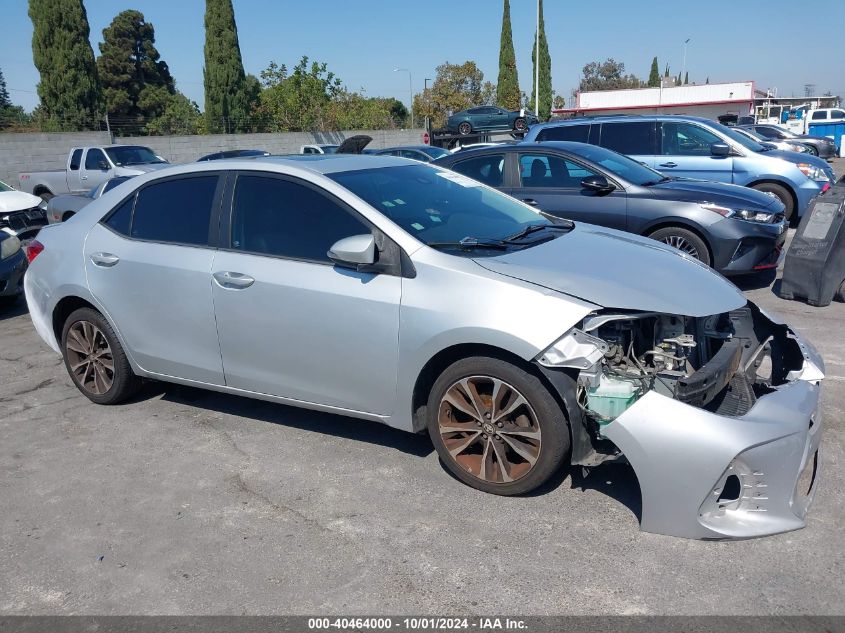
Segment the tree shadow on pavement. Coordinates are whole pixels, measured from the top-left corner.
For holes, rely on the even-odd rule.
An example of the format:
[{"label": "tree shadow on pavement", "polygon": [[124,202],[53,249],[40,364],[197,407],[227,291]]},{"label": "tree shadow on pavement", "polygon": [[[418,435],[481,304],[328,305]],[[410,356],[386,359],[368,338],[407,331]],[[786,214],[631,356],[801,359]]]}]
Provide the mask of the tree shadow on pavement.
[{"label": "tree shadow on pavement", "polygon": [[419,457],[424,457],[433,452],[433,447],[427,435],[408,433],[379,423],[340,415],[318,412],[290,406],[196,388],[171,384],[150,382],[138,396],[139,401],[161,394],[163,400],[189,406],[308,431],[391,448]]}]

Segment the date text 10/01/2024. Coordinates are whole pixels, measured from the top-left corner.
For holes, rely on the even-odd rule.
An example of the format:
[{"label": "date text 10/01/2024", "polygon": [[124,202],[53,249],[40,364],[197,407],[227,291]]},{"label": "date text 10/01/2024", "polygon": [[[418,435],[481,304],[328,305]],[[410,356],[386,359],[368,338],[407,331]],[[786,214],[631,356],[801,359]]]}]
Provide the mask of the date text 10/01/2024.
[{"label": "date text 10/01/2024", "polygon": [[504,630],[524,630],[528,627],[523,620],[507,618],[491,617],[468,618],[462,617],[409,617],[403,618],[377,617],[335,618],[326,617],[322,618],[308,618],[308,630],[358,630],[367,629],[375,631],[392,630],[441,630],[445,631],[454,630],[476,630],[481,631]]}]

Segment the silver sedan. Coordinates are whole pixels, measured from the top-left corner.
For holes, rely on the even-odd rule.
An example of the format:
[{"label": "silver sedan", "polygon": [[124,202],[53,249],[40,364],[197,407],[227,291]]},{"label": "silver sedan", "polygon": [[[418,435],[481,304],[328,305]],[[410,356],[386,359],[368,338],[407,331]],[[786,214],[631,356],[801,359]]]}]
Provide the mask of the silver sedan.
[{"label": "silver sedan", "polygon": [[409,432],[427,432],[446,467],[461,481],[489,493],[513,495],[534,490],[567,464],[589,468],[608,461],[628,460],[638,477],[642,493],[642,529],[691,538],[743,538],[801,528],[816,488],[816,457],[822,430],[818,407],[824,365],[815,349],[778,320],[762,312],[719,274],[670,247],[618,231],[547,217],[525,204],[458,174],[400,158],[326,155],[213,162],[175,167],[131,179],[81,209],[72,222],[48,226],[26,250],[31,263],[24,286],[35,329],[63,359],[75,386],[95,404],[116,404],[134,395],[142,378],[173,382],[381,422]]}]

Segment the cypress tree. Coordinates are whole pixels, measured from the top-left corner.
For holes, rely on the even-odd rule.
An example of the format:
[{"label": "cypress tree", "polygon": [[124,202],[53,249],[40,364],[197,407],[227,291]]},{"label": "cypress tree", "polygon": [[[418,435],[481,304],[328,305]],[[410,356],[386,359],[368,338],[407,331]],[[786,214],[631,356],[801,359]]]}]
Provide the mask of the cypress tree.
[{"label": "cypress tree", "polygon": [[[539,104],[538,109],[540,120],[547,120],[551,117],[552,99],[551,60],[548,48],[548,44],[545,32],[542,0],[539,0],[539,41],[540,55],[539,78]],[[536,97],[535,92],[534,81],[537,71],[536,46],[536,38],[535,45],[532,49],[532,57],[534,72],[535,73],[532,77],[532,91],[531,104],[534,105]]]},{"label": "cypress tree", "polygon": [[705,83],[709,85],[709,75],[706,79],[706,82]]},{"label": "cypress tree", "polygon": [[509,0],[504,0],[499,63],[499,70],[496,99],[498,106],[512,110],[520,109],[520,93],[511,25]]},{"label": "cypress tree", "polygon": [[41,79],[37,89],[45,122],[53,129],[70,131],[74,130],[99,129],[102,117],[101,94],[94,54],[89,41],[90,29],[85,9],[81,0],[29,0],[29,14],[34,28],[32,40],[33,60]]},{"label": "cypress tree", "polygon": [[233,8],[231,0],[206,0],[205,27],[206,38],[204,52],[205,58],[204,77],[205,99],[205,113],[208,131],[212,133],[228,133],[244,131],[250,128],[249,116],[251,108],[239,44]]},{"label": "cypress tree", "polygon": [[689,84],[689,78],[688,71],[685,72],[684,83],[685,85]]},{"label": "cypress tree", "polygon": [[669,68],[669,64],[667,63],[665,67],[665,71],[664,76],[665,78],[669,78],[670,77]]},{"label": "cypress tree", "polygon": [[160,60],[160,56],[155,47],[155,34],[153,25],[145,21],[143,14],[135,10],[126,10],[117,15],[108,27],[103,30],[103,42],[99,45],[101,56],[96,60],[105,103],[112,128],[124,134],[136,134],[141,132],[145,123],[161,115],[168,105],[175,90],[174,82],[166,63]]},{"label": "cypress tree", "polygon": [[2,72],[2,68],[0,68],[0,110],[10,107],[12,105],[9,96],[4,76]]},{"label": "cypress tree", "polygon": [[[659,71],[658,60],[655,55],[652,62],[650,73],[647,85],[650,87],[660,87],[660,76]],[[667,71],[668,73],[668,66]]]}]

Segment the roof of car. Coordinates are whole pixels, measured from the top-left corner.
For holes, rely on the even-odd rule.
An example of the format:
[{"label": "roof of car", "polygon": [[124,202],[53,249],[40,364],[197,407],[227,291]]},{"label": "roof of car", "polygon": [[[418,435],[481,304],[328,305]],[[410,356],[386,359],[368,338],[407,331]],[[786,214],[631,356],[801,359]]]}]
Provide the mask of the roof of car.
[{"label": "roof of car", "polygon": [[[391,156],[366,154],[324,154],[306,155],[292,154],[294,155],[257,157],[253,159],[247,159],[250,165],[265,163],[279,165],[289,165],[307,169],[318,173],[325,174],[376,168],[396,166],[406,166],[414,163],[410,160]],[[242,165],[247,161],[234,159],[230,162]],[[229,161],[215,161],[221,168]]]},{"label": "roof of car", "polygon": [[712,124],[716,122],[704,117],[700,117],[689,115],[663,114],[640,115],[624,114],[618,114],[614,115],[599,115],[585,116],[556,121],[551,121],[532,127],[550,127],[572,125],[584,123],[601,122],[630,121],[645,121],[643,122],[666,120],[675,120],[694,121]]},{"label": "roof of car", "polygon": [[375,150],[373,151],[381,152],[399,150],[413,150],[424,151],[433,147],[429,145],[405,145],[403,146],[394,146],[386,148]]},{"label": "roof of car", "polygon": [[571,141],[544,141],[542,142],[524,142],[483,146],[484,147],[467,147],[459,151],[437,159],[435,163],[439,164],[453,161],[464,160],[469,156],[477,154],[494,154],[502,152],[522,152],[528,150],[558,150],[578,154],[580,148],[589,148],[593,150],[597,147],[591,144]]}]

